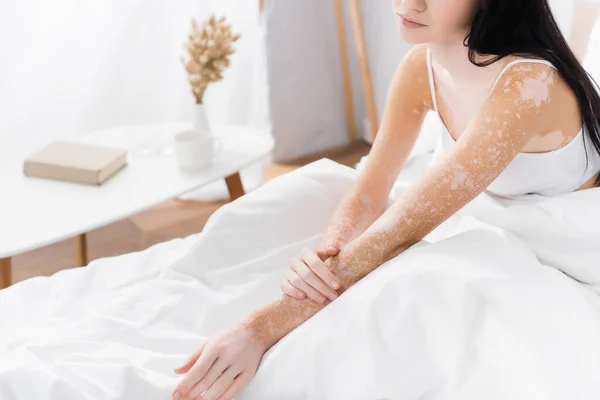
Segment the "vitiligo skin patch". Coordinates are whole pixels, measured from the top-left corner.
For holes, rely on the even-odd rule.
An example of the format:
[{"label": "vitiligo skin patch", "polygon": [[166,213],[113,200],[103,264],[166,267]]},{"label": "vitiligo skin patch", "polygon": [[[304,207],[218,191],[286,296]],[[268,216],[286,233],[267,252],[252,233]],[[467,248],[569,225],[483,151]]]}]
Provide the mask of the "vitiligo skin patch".
[{"label": "vitiligo skin patch", "polygon": [[362,233],[382,214],[385,209],[387,199],[375,196],[367,192],[360,193],[355,189],[345,196],[329,223],[327,230],[321,241],[320,249],[325,249],[332,245],[342,248],[353,240]]},{"label": "vitiligo skin patch", "polygon": [[[581,128],[581,121],[571,114],[577,110],[573,94],[555,69],[543,64],[516,64],[507,70],[457,139],[456,146],[386,210],[381,213],[395,179],[403,166],[416,140],[426,113],[434,107],[428,84],[425,48],[417,45],[402,62],[395,75],[388,96],[383,122],[372,149],[366,167],[341,211],[336,214],[330,225],[338,227],[332,231],[341,237],[352,237],[357,232],[351,227],[363,211],[371,217],[382,213],[368,228],[351,240],[338,255],[327,260],[326,264],[341,283],[339,295],[384,263],[416,243],[481,193],[530,142],[546,137],[548,143],[564,145],[566,136],[561,132],[573,132],[572,139]],[[283,295],[280,299],[254,312],[243,324],[261,344],[268,348],[327,305],[321,305],[307,298],[301,300]]]}]

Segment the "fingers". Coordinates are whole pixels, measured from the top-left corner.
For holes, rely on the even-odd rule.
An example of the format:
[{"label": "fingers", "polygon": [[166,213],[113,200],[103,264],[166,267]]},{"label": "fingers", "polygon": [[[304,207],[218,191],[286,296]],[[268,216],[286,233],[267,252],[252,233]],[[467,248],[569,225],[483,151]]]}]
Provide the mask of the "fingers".
[{"label": "fingers", "polygon": [[331,257],[332,257],[338,254],[340,250],[340,246],[338,245],[331,245],[326,248],[326,249],[322,250],[318,250],[316,253],[319,258],[324,262]]},{"label": "fingers", "polygon": [[[203,400],[215,400],[221,396],[228,388],[232,383],[234,379],[239,373],[231,367],[226,369],[221,376],[215,381],[201,398]],[[199,392],[198,395],[202,394],[202,392]],[[195,397],[190,397],[193,399]]]},{"label": "fingers", "polygon": [[304,292],[298,289],[291,285],[291,284],[287,279],[282,283],[281,288],[281,290],[287,295],[301,300],[302,299],[306,296]]},{"label": "fingers", "polygon": [[288,281],[294,288],[302,290],[306,295],[310,299],[320,304],[324,304],[326,301],[326,297],[305,282],[294,270],[290,270],[288,274]]},{"label": "fingers", "polygon": [[290,266],[290,270],[288,274],[288,280],[294,287],[303,291],[310,298],[323,304],[325,301],[325,297],[329,297],[333,301],[338,295],[330,288],[305,264],[299,260],[297,260]]},{"label": "fingers", "polygon": [[340,249],[341,246],[337,245],[331,245],[325,249],[325,253],[330,256],[334,256],[339,253]]},{"label": "fingers", "polygon": [[303,299],[307,297],[320,304],[325,304],[327,297],[332,301],[338,297],[338,294],[334,291],[340,287],[339,279],[329,270],[322,260],[329,258],[325,254],[333,254],[339,252],[339,248],[333,245],[324,251],[315,252],[308,248],[304,248],[299,257],[293,258],[290,262],[290,271],[286,279],[279,288],[287,295],[299,299]]},{"label": "fingers", "polygon": [[306,249],[301,253],[302,259],[305,263],[317,276],[321,282],[325,283],[329,292],[323,292],[321,288],[314,286],[309,280],[308,283],[312,286],[319,291],[324,294],[329,293],[331,289],[335,290],[339,288],[339,281],[318,257],[315,253],[308,249]]},{"label": "fingers", "polygon": [[[297,287],[305,292],[308,297],[323,304],[324,304],[327,296],[331,300],[336,298],[337,294],[330,288],[304,263],[300,261],[298,261],[292,265],[290,273],[292,280],[289,281],[293,286]],[[293,275],[294,271],[297,276]]]},{"label": "fingers", "polygon": [[192,389],[205,375],[213,364],[217,359],[217,354],[215,349],[208,348],[205,352],[204,350],[194,365],[184,377],[179,384],[173,393],[173,399],[178,400],[183,399]]},{"label": "fingers", "polygon": [[[227,361],[221,357],[219,357],[206,373],[197,383],[190,392],[187,398],[183,399],[195,399],[199,397],[213,385],[221,375],[231,364],[227,359]],[[202,396],[202,400],[204,400],[206,396]]]},{"label": "fingers", "polygon": [[184,374],[188,372],[189,370],[199,358],[206,344],[206,341],[197,351],[190,356],[184,364],[180,366],[175,368],[174,371],[178,374]]},{"label": "fingers", "polygon": [[253,376],[253,375],[248,372],[244,372],[237,376],[234,380],[230,387],[228,388],[224,394],[220,396],[217,400],[231,400],[235,396],[249,383]]}]

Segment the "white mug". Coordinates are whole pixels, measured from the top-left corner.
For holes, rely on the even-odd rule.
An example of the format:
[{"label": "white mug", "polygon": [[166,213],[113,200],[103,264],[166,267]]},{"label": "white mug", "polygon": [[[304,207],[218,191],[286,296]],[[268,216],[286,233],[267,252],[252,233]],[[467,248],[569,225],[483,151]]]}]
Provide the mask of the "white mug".
[{"label": "white mug", "polygon": [[210,164],[213,158],[222,148],[222,143],[219,138],[211,136],[205,136],[191,130],[177,133],[174,138],[174,146],[177,163],[181,169],[188,171],[196,170]]}]

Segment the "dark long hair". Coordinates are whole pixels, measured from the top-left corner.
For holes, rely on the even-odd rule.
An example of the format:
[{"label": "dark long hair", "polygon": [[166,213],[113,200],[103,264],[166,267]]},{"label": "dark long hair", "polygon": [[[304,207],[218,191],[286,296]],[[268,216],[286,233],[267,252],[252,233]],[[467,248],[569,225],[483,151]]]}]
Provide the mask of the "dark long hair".
[{"label": "dark long hair", "polygon": [[[476,15],[469,34],[464,41],[469,50],[469,61],[478,66],[487,66],[509,55],[542,58],[552,63],[573,91],[579,103],[584,126],[596,150],[600,155],[600,96],[595,88],[596,82],[585,70],[574,55],[557,25],[547,0],[481,0],[481,7]],[[482,62],[476,62],[476,54],[495,56]],[[600,177],[595,181],[595,186],[600,186]],[[586,164],[589,159],[586,150]]]}]

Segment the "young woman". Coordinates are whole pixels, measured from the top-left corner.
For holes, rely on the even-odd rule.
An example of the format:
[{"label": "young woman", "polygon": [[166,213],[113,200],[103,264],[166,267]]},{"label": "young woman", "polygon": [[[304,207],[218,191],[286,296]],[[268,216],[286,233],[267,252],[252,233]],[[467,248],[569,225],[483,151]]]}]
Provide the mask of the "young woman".
[{"label": "young woman", "polygon": [[[568,47],[557,26],[546,0],[393,0],[393,8],[400,35],[415,46],[405,57],[398,68],[390,88],[382,125],[363,173],[339,205],[323,238],[321,251],[306,250],[292,262],[288,277],[282,286],[286,296],[256,311],[236,327],[210,339],[175,372],[185,375],[173,394],[173,399],[230,399],[242,390],[253,377],[264,353],[282,338],[379,266],[412,246],[484,191],[492,195],[511,198],[531,195],[556,196],[600,185],[600,126],[597,116],[600,111],[600,99],[593,83]],[[426,114],[430,109],[438,112],[444,125],[443,150],[423,177],[389,207],[387,203],[391,189],[415,142]]]}]

